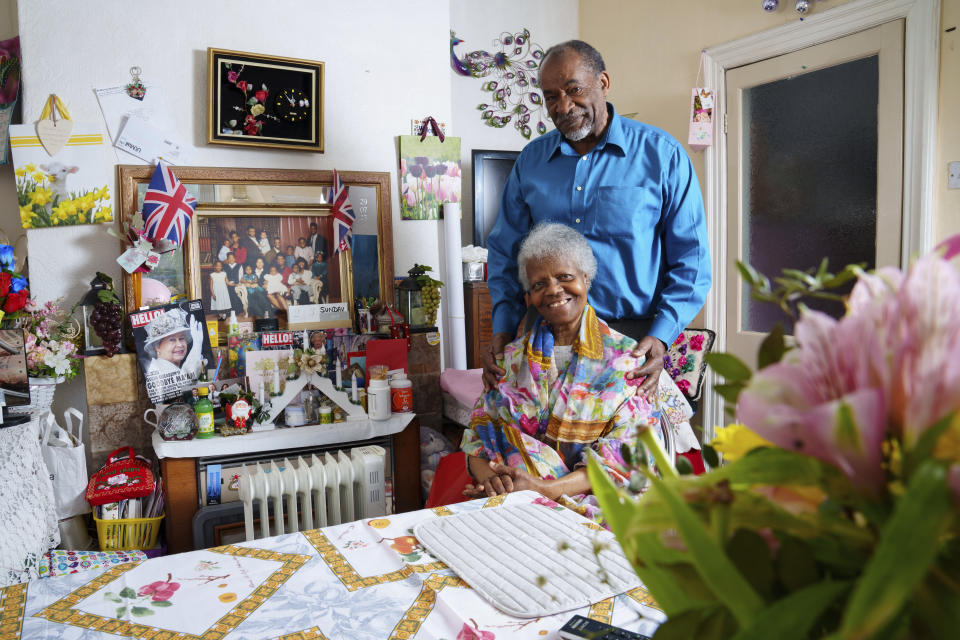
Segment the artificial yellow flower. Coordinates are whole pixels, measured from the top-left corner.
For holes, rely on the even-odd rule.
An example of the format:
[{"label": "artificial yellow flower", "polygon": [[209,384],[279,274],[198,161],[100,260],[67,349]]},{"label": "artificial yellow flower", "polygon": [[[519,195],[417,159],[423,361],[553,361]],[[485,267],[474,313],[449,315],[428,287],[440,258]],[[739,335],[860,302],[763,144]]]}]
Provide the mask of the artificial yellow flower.
[{"label": "artificial yellow flower", "polygon": [[104,186],[103,188],[95,190],[94,195],[95,199],[100,200],[105,200],[109,198],[109,186]]},{"label": "artificial yellow flower", "polygon": [[15,170],[15,175],[18,177],[24,177],[26,173],[26,170],[23,166]]},{"label": "artificial yellow flower", "polygon": [[256,104],[251,107],[250,111],[253,116],[257,116],[263,113],[265,109],[262,104]]},{"label": "artificial yellow flower", "polygon": [[33,215],[33,209],[31,204],[26,206],[20,206],[19,211],[21,219],[22,225],[28,225]]},{"label": "artificial yellow flower", "polygon": [[60,203],[59,207],[65,214],[71,216],[77,214],[77,204],[75,200],[66,199]]},{"label": "artificial yellow flower", "polygon": [[95,204],[94,194],[90,192],[77,199],[79,202],[79,207],[81,211],[87,211],[94,208]]},{"label": "artificial yellow flower", "polygon": [[51,220],[57,223],[63,222],[67,219],[68,215],[65,204],[62,203],[53,208],[51,212]]},{"label": "artificial yellow flower", "polygon": [[30,193],[30,202],[37,205],[44,206],[52,201],[52,193],[50,189],[40,188]]},{"label": "artificial yellow flower", "polygon": [[43,183],[48,177],[51,181],[55,181],[55,176],[49,176],[41,171],[37,171],[30,174],[33,180],[38,183]]},{"label": "artificial yellow flower", "polygon": [[36,165],[32,163],[27,163],[29,164],[24,165],[23,169],[25,173],[32,173],[37,170],[36,169]]},{"label": "artificial yellow flower", "polygon": [[98,212],[97,216],[103,216],[104,221],[112,221],[112,207],[108,206],[106,207],[101,207]]},{"label": "artificial yellow flower", "polygon": [[732,424],[726,427],[717,427],[714,440],[710,444],[715,450],[723,454],[726,461],[733,461],[742,457],[751,450],[761,447],[774,445],[746,427],[742,424]]}]

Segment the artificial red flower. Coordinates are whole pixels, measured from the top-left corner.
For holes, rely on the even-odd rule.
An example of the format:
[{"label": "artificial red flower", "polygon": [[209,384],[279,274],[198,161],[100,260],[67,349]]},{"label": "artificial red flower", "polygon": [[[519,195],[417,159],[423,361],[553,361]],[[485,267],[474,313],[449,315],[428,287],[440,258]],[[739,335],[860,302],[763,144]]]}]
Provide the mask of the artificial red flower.
[{"label": "artificial red flower", "polygon": [[250,135],[258,135],[259,131],[259,127],[255,124],[249,124],[244,127],[245,134]]},{"label": "artificial red flower", "polygon": [[249,87],[249,83],[245,80],[241,80],[236,83],[237,88],[244,92],[245,93]]},{"label": "artificial red flower", "polygon": [[23,309],[26,303],[29,293],[25,288],[19,291],[8,295],[3,305],[3,311],[7,313],[13,313]]},{"label": "artificial red flower", "polygon": [[232,70],[227,72],[227,77],[228,81],[235,84],[238,78],[239,77],[237,72]]},{"label": "artificial red flower", "polygon": [[4,272],[0,272],[0,296],[4,296],[9,294],[12,277],[10,273],[6,271],[2,271]]},{"label": "artificial red flower", "polygon": [[257,122],[255,117],[252,115],[248,114],[245,118],[245,122],[247,125],[254,124]]},{"label": "artificial red flower", "polygon": [[263,90],[259,90],[255,92],[255,96],[259,102],[265,102],[267,97],[267,91]]}]

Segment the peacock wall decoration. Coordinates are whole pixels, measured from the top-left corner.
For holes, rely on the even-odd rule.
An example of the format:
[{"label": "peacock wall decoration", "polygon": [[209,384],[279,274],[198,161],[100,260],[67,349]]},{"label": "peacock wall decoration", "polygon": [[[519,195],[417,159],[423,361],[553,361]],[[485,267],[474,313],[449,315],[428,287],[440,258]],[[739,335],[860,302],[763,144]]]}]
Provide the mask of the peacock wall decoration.
[{"label": "peacock wall decoration", "polygon": [[492,54],[483,50],[471,51],[459,59],[454,48],[463,42],[451,29],[450,36],[451,67],[460,75],[478,78],[494,77],[482,83],[482,90],[491,93],[492,102],[477,105],[484,123],[495,128],[502,128],[511,123],[525,138],[530,139],[535,128],[530,124],[536,120],[535,130],[539,136],[546,132],[544,103],[538,80],[539,69],[544,53],[542,48],[530,40],[530,31],[525,28],[516,33],[504,32],[491,42],[496,51]]}]

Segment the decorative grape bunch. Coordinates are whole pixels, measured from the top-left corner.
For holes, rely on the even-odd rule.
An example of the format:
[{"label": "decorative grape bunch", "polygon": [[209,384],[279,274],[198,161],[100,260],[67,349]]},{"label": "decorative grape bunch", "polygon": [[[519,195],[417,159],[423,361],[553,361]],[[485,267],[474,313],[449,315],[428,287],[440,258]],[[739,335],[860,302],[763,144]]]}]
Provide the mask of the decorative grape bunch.
[{"label": "decorative grape bunch", "polygon": [[102,341],[106,356],[111,357],[120,352],[122,329],[122,316],[119,298],[113,288],[112,278],[98,271],[97,276],[106,284],[106,288],[97,292],[98,300],[91,313],[90,320],[96,334]]},{"label": "decorative grape bunch", "polygon": [[[427,273],[417,275],[417,280],[421,287],[421,297],[425,312],[425,317],[428,325],[435,325],[437,312],[441,299],[440,287],[445,285],[443,282],[434,279]],[[425,272],[433,271],[430,266],[418,265],[419,269]]]}]

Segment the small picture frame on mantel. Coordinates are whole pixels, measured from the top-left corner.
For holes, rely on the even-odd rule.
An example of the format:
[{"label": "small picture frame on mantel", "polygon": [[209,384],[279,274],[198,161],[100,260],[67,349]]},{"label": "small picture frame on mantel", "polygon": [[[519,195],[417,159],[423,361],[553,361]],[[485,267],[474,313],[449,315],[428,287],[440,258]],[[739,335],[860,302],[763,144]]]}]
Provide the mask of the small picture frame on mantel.
[{"label": "small picture frame on mantel", "polygon": [[292,149],[323,153],[323,102],[324,62],[208,48],[208,143],[229,145]]}]

